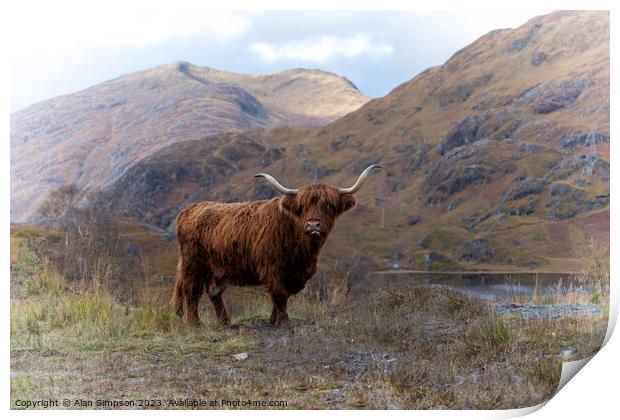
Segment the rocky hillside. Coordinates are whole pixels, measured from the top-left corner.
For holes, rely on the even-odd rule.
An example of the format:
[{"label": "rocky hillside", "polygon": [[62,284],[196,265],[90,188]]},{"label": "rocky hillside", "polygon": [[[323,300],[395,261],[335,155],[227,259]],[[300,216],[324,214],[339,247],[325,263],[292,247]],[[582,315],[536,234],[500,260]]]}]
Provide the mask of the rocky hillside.
[{"label": "rocky hillside", "polygon": [[345,78],[323,71],[296,69],[278,73],[254,76],[237,74],[199,67],[185,62],[177,62],[123,76],[76,93],[55,98],[11,114],[11,221],[23,221],[30,218],[50,190],[62,184],[76,182],[87,189],[95,190],[113,181],[137,161],[166,146],[222,132],[242,131],[258,127],[271,127],[285,125],[323,125],[358,108],[368,100]]},{"label": "rocky hillside", "polygon": [[287,185],[296,186],[319,180],[340,185],[350,184],[365,165],[379,161],[385,169],[359,193],[360,206],[340,220],[325,249],[326,259],[354,255],[369,255],[379,266],[398,262],[402,267],[439,269],[480,268],[579,270],[594,258],[609,262],[609,14],[605,12],[556,12],[532,19],[519,28],[492,31],[456,53],[444,65],[428,69],[382,98],[373,100],[354,112],[322,128],[281,128],[215,136],[168,147],[135,165],[107,190],[107,197],[120,214],[172,232],[175,213],[187,203],[199,200],[232,201],[271,197],[272,191],[251,176],[258,171],[270,172]]}]

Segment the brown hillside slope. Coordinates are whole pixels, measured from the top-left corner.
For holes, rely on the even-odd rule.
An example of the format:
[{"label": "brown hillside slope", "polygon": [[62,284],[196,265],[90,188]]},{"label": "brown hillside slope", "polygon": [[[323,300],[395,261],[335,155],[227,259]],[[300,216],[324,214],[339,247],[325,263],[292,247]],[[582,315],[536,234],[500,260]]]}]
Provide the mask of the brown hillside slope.
[{"label": "brown hillside slope", "polygon": [[355,110],[368,100],[345,78],[326,72],[299,69],[258,76],[236,74],[200,67],[184,62],[176,62],[120,77],[76,93],[55,98],[11,114],[11,221],[24,221],[31,217],[49,191],[60,184],[76,182],[87,189],[97,189],[111,182],[137,161],[166,146],[179,142],[195,139],[221,132],[242,131],[258,127],[271,127],[283,125],[322,125]]},{"label": "brown hillside slope", "polygon": [[251,176],[258,171],[271,173],[287,185],[295,186],[318,180],[340,185],[351,183],[366,164],[379,161],[385,169],[360,194],[360,207],[344,216],[329,239],[325,254],[328,259],[354,254],[371,256],[378,265],[394,261],[411,268],[448,269],[482,267],[521,269],[580,269],[594,257],[607,262],[609,245],[609,17],[607,12],[556,12],[530,20],[519,28],[493,31],[458,52],[442,66],[431,68],[382,97],[323,128],[281,128],[215,136],[170,147],[136,164],[107,191],[110,201],[119,213],[171,231],[175,213],[189,202],[200,200],[243,200],[270,196],[271,192]]}]

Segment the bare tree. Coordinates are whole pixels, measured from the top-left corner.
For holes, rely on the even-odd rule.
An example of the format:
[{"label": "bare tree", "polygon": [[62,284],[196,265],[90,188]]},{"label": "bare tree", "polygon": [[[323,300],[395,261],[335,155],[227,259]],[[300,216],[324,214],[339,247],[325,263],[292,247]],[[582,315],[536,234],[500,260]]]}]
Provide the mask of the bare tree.
[{"label": "bare tree", "polygon": [[77,204],[79,199],[80,191],[76,184],[67,184],[59,187],[51,192],[46,200],[39,209],[39,213],[48,226],[59,229],[64,233],[65,241],[65,246],[69,246],[69,232],[74,226],[81,237],[82,232],[78,222],[78,214]]},{"label": "bare tree", "polygon": [[104,277],[107,283],[117,283],[122,278],[142,276],[134,241],[127,235],[122,234],[122,222],[113,216],[108,206],[92,196],[85,205],[77,206],[84,195],[75,184],[61,186],[53,191],[41,207],[39,211],[43,221],[48,227],[59,229],[64,237],[64,246],[60,249],[48,249],[48,256],[62,271],[69,278],[80,280],[90,280]]}]

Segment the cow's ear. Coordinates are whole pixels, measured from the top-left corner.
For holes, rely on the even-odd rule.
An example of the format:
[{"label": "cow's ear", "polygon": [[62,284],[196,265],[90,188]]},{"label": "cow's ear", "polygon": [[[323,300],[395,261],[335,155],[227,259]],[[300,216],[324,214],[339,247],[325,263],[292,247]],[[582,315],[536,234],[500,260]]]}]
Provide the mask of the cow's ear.
[{"label": "cow's ear", "polygon": [[295,213],[295,196],[286,194],[281,196],[280,201],[280,206],[286,210],[290,212]]},{"label": "cow's ear", "polygon": [[354,195],[352,194],[342,194],[340,198],[341,198],[341,212],[344,212],[352,208],[356,205],[356,199]]}]

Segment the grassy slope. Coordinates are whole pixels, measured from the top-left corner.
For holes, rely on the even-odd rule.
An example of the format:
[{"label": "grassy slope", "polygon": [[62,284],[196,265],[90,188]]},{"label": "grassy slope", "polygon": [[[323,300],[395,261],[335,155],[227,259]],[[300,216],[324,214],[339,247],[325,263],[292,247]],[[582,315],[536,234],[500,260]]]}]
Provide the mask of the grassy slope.
[{"label": "grassy slope", "polygon": [[[573,359],[585,357],[598,349],[605,334],[607,315],[595,318],[524,322],[520,317],[497,318],[491,315],[491,309],[445,286],[411,286],[379,290],[356,288],[347,294],[344,279],[329,279],[327,294],[320,300],[312,287],[290,301],[291,329],[271,329],[266,323],[270,309],[268,296],[255,289],[235,289],[228,297],[237,330],[223,329],[216,325],[210,307],[204,302],[201,309],[206,328],[190,328],[164,307],[169,293],[158,294],[147,288],[135,302],[122,303],[102,285],[106,279],[89,279],[89,284],[70,283],[27,248],[22,247],[12,270],[11,327],[11,399],[67,398],[72,399],[165,399],[178,398],[286,400],[289,408],[505,408],[534,405],[552,396],[559,378],[562,349],[574,348]],[[246,360],[235,361],[232,356],[241,352],[249,354]]]}]

